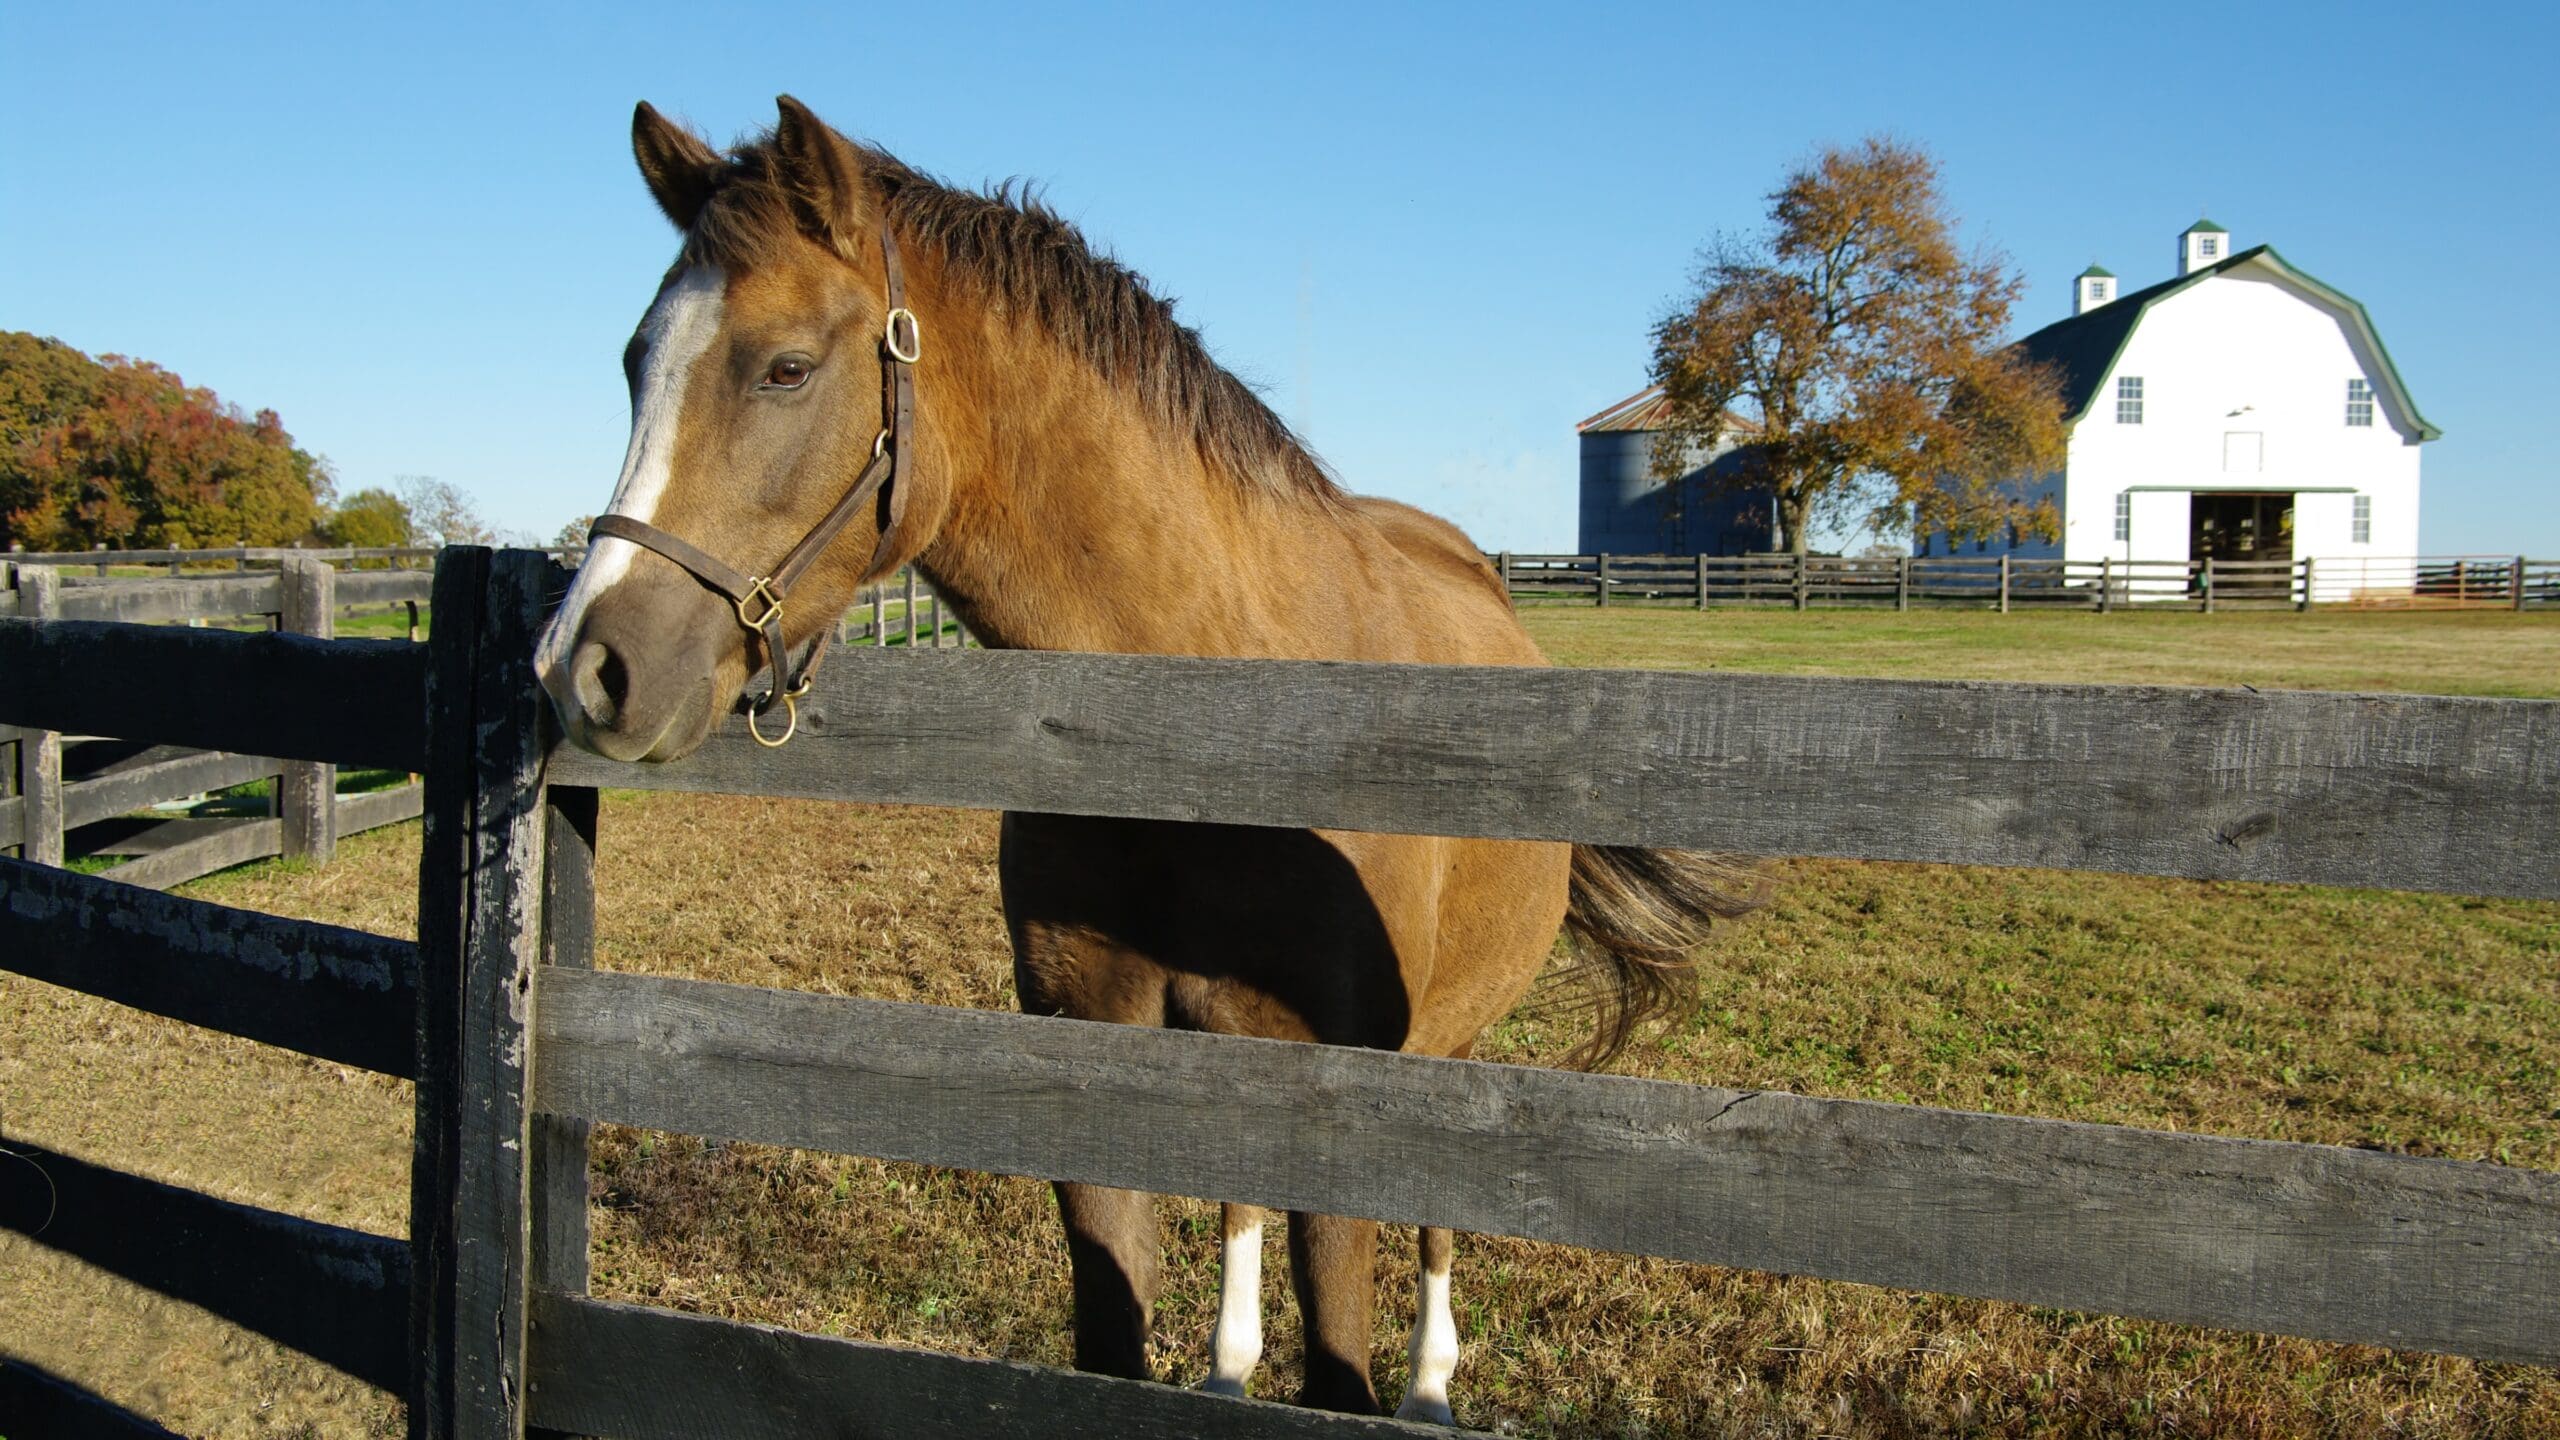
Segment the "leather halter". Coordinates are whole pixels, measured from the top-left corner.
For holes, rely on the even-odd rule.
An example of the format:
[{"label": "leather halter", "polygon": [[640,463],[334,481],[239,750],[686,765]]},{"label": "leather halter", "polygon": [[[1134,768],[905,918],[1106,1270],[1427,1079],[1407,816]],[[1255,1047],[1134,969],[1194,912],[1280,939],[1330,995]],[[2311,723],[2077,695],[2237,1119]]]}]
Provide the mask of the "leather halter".
[{"label": "leather halter", "polygon": [[[763,645],[773,680],[765,695],[747,704],[746,721],[751,736],[761,745],[777,749],[797,732],[797,698],[807,693],[826,647],[827,629],[821,626],[796,674],[786,675],[787,650],[781,628],[787,591],[876,495],[886,503],[878,541],[862,572],[867,578],[890,552],[905,498],[896,484],[908,473],[905,440],[913,431],[915,409],[912,367],[920,357],[920,322],[905,302],[902,268],[894,238],[884,226],[880,236],[887,277],[888,309],[881,338],[883,374],[883,428],[874,443],[872,457],[850,489],[766,575],[747,575],[676,536],[636,518],[610,513],[596,516],[589,531],[590,548],[598,538],[622,539],[661,555],[731,602],[740,625]],[[778,701],[786,707],[787,725],[779,737],[767,738],[755,722]]]}]

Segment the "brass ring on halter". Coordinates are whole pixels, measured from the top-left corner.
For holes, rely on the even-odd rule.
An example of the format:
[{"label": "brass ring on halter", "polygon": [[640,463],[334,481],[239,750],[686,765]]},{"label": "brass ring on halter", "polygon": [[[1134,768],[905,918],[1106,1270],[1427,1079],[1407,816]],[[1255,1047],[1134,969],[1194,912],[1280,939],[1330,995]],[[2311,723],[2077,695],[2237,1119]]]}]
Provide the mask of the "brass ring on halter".
[{"label": "brass ring on halter", "polygon": [[[734,608],[742,625],[752,631],[761,631],[768,623],[779,621],[783,610],[782,598],[770,589],[767,577],[757,577],[752,580],[750,590],[735,601]],[[767,607],[761,615],[749,615],[749,605],[760,601]]]},{"label": "brass ring on halter", "polygon": [[[911,309],[901,306],[889,311],[884,323],[884,342],[891,356],[902,363],[914,364],[920,360],[921,338],[920,320]],[[909,338],[906,346],[902,348],[899,342],[899,320],[902,316],[906,320]]]},{"label": "brass ring on halter", "polygon": [[746,711],[745,722],[752,738],[763,748],[781,748],[796,734],[797,722],[796,700],[791,692],[783,692],[778,695],[786,710],[786,728],[778,737],[768,738],[757,725],[759,710],[751,706]]}]

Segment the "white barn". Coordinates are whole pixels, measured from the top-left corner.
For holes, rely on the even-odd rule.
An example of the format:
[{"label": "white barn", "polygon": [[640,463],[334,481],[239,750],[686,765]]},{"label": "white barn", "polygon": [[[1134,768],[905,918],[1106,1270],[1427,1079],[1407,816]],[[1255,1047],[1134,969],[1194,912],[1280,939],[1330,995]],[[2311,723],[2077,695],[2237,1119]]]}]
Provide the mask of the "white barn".
[{"label": "white barn", "polygon": [[2007,554],[2072,561],[2312,560],[2323,575],[2360,573],[2368,560],[2417,556],[2421,446],[2441,433],[2420,414],[2362,304],[2291,265],[2269,245],[2232,253],[2224,227],[2201,219],[2178,238],[2178,272],[2169,280],[2121,295],[2113,274],[2094,265],[2074,280],[2074,315],[2018,340],[2016,349],[2060,372],[2069,434],[2066,464],[2034,487],[2055,502],[2063,525],[2058,544],[2023,535],[1951,542],[1944,533],[1919,537],[1915,554]]}]

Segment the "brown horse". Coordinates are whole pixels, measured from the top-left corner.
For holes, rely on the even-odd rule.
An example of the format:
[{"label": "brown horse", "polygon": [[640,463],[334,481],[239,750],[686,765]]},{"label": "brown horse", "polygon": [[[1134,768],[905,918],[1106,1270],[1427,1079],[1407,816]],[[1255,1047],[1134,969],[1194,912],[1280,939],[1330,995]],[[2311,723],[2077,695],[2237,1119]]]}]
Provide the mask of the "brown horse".
[{"label": "brown horse", "polygon": [[[1482,554],[1452,525],[1403,505],[1343,493],[1254,393],[1217,365],[1166,303],[1035,200],[954,190],[834,132],[786,96],[776,130],[723,156],[643,103],[633,122],[638,168],[685,242],[625,355],[635,420],[622,476],[590,556],[541,646],[540,671],[571,741],[613,758],[667,760],[690,753],[770,668],[757,708],[771,707],[806,670],[790,662],[871,581],[912,560],[989,646],[1179,655],[1543,665]],[[1008,814],[1002,823],[1001,879],[1022,1008],[1033,1013],[1459,1056],[1531,986],[1565,922],[1594,945],[1602,1057],[1664,996],[1710,919],[1739,909],[1733,872],[1701,856],[1603,847]],[[1151,1196],[1087,1185],[1056,1186],[1074,1270],[1076,1364],[1143,1378],[1161,1245]],[[1288,1247],[1307,1340],[1303,1401],[1353,1412],[1379,1408],[1370,1373],[1375,1222],[1295,1213]],[[1260,1212],[1226,1206],[1223,1299],[1207,1387],[1240,1394],[1260,1353]],[[1450,1235],[1426,1228],[1410,1387],[1400,1414],[1446,1422],[1457,1341],[1449,1306]]]}]

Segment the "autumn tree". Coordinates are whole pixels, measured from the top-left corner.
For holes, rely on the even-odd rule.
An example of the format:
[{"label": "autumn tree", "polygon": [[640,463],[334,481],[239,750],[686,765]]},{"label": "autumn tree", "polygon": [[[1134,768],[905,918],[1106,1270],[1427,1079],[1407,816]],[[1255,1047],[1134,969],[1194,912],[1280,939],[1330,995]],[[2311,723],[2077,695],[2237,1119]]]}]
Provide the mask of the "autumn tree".
[{"label": "autumn tree", "polygon": [[15,333],[0,336],[0,538],[44,549],[288,544],[310,534],[334,488],[326,462],[296,446],[273,410],[248,414],[154,364],[110,355],[96,361],[59,342]]},{"label": "autumn tree", "polygon": [[1813,527],[1857,523],[1890,535],[1910,527],[1982,536],[2009,524],[2047,536],[2057,533],[2051,507],[2022,499],[2022,485],[2061,463],[2064,429],[2057,383],[2003,347],[2002,336],[2021,286],[1996,254],[1958,252],[1933,158],[1920,147],[1873,137],[1852,148],[1830,149],[1792,174],[1769,198],[1769,229],[1759,236],[1720,236],[1702,252],[1694,296],[1656,325],[1653,373],[1669,400],[1670,427],[1656,437],[1655,468],[1666,480],[1689,472],[1720,440],[1741,440],[1734,463],[1709,472],[1708,485],[1770,494],[1788,550],[1803,555]]},{"label": "autumn tree", "polygon": [[386,489],[371,487],[348,494],[334,507],[321,530],[333,545],[357,548],[388,548],[412,545],[416,534],[406,503]]}]

